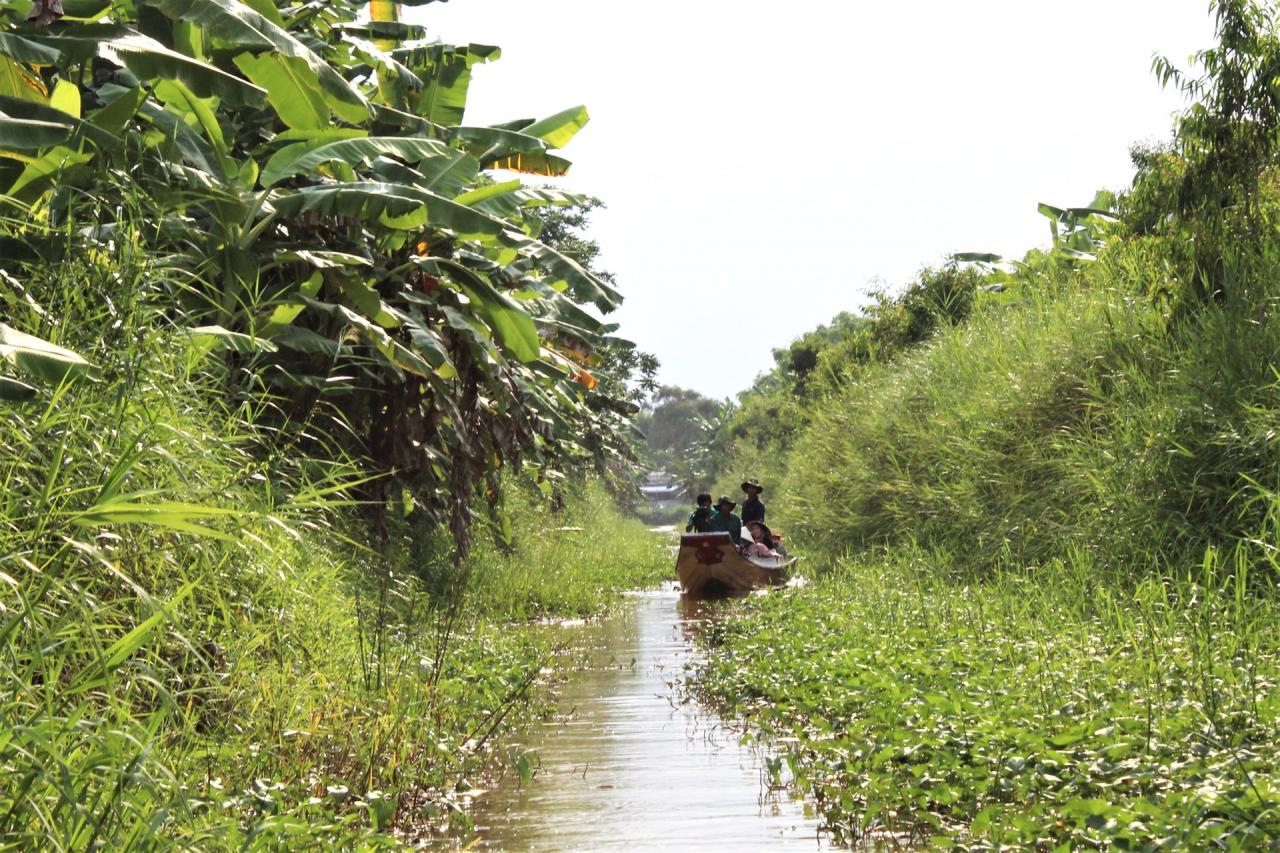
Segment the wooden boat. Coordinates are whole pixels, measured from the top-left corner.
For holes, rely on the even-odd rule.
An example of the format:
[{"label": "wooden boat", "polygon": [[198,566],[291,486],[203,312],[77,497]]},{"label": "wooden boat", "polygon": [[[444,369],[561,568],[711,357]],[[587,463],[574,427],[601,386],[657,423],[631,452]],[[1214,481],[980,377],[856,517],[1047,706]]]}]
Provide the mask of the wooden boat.
[{"label": "wooden boat", "polygon": [[694,595],[710,595],[739,593],[781,584],[787,580],[787,570],[796,562],[796,558],[746,558],[740,553],[727,532],[682,534],[676,564],[677,574],[685,592]]}]

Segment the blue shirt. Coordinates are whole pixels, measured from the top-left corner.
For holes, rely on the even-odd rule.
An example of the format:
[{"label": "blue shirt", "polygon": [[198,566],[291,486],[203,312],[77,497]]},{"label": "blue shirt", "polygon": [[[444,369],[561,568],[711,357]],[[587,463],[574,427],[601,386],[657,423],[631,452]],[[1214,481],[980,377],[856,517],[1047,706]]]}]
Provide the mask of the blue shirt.
[{"label": "blue shirt", "polygon": [[711,515],[710,522],[710,532],[728,532],[735,546],[739,544],[741,538],[742,522],[739,517],[731,512],[726,516],[721,514],[718,510]]}]

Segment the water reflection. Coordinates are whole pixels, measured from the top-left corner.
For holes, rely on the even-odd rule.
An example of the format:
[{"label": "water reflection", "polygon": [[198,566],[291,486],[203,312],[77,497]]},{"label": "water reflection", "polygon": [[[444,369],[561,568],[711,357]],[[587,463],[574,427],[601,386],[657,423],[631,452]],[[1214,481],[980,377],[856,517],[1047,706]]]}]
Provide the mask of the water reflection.
[{"label": "water reflection", "polygon": [[572,629],[585,666],[561,691],[558,717],[536,728],[523,748],[536,751],[534,777],[522,785],[515,773],[475,803],[476,834],[463,843],[470,849],[532,850],[689,849],[708,850],[825,849],[816,821],[803,802],[766,784],[758,751],[740,745],[738,736],[678,687],[684,668],[697,659],[692,638],[723,603],[689,600],[672,588],[640,594],[621,613],[599,623]]}]

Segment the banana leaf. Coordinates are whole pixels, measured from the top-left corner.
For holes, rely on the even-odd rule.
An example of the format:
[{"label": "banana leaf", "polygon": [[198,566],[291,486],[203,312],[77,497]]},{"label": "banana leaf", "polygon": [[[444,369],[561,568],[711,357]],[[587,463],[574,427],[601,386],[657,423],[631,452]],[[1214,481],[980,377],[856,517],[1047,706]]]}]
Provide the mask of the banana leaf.
[{"label": "banana leaf", "polygon": [[171,19],[199,26],[214,46],[232,50],[267,51],[301,60],[316,78],[334,112],[349,122],[360,123],[369,117],[369,104],[362,94],[327,62],[287,31],[239,0],[147,0],[147,4],[158,9]]}]

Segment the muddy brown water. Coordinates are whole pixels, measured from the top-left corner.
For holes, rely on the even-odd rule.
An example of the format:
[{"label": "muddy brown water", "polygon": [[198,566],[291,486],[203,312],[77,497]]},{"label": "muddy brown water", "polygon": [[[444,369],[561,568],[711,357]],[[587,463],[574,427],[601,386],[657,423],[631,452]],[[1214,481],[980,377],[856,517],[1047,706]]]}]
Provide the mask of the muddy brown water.
[{"label": "muddy brown water", "polygon": [[511,769],[498,786],[473,802],[474,832],[462,842],[463,849],[524,851],[828,849],[813,811],[790,790],[770,785],[765,767],[770,755],[759,746],[742,746],[739,731],[725,724],[680,686],[687,666],[698,660],[694,637],[712,615],[707,604],[683,598],[674,584],[657,591],[634,593],[617,613],[598,622],[564,628],[583,665],[559,690],[557,715],[533,729],[512,754],[528,751],[534,776],[525,782]]}]

